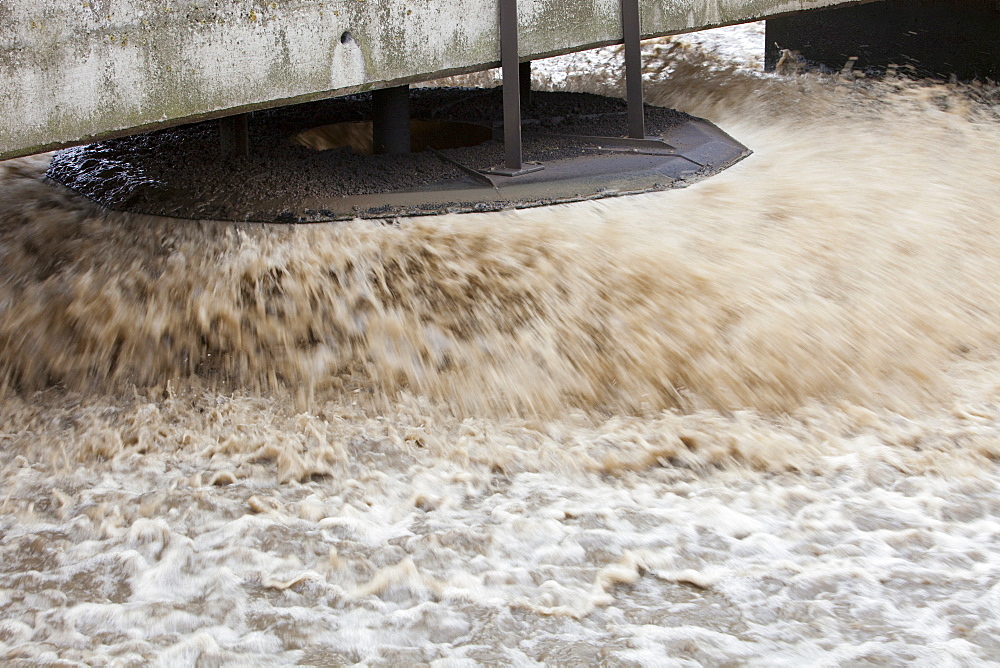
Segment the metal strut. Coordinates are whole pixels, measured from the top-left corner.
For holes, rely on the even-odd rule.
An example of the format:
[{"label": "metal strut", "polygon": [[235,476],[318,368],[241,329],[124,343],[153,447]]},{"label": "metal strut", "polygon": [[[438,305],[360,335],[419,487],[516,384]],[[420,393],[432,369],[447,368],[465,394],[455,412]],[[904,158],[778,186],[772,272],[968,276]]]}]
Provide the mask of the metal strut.
[{"label": "metal strut", "polygon": [[373,150],[375,154],[402,154],[409,153],[411,149],[409,93],[408,85],[374,90],[372,94],[373,110]]},{"label": "metal strut", "polygon": [[248,114],[244,113],[221,118],[217,121],[219,130],[221,154],[226,157],[239,157],[244,158],[249,156],[249,145]]},{"label": "metal strut", "polygon": [[642,84],[641,39],[639,0],[621,0],[621,10],[625,59],[625,76],[627,103],[628,137],[636,139],[645,139],[644,109]]},{"label": "metal strut", "polygon": [[531,104],[532,83],[532,63],[530,60],[519,63],[519,80],[520,96],[522,104]]},{"label": "metal strut", "polygon": [[521,117],[521,97],[518,44],[518,23],[517,0],[500,0],[500,18],[501,64],[503,88],[503,114],[505,157],[505,164],[503,168],[483,171],[484,173],[508,176],[516,176],[541,170],[541,165],[524,165],[522,158]]},{"label": "metal strut", "polygon": [[672,155],[701,166],[698,162],[677,153],[677,149],[664,141],[662,137],[646,136],[642,82],[641,39],[639,0],[620,0],[625,56],[625,76],[627,107],[627,137],[604,137],[573,135],[558,133],[530,133],[535,137],[565,138],[596,145],[596,150],[655,155]]}]

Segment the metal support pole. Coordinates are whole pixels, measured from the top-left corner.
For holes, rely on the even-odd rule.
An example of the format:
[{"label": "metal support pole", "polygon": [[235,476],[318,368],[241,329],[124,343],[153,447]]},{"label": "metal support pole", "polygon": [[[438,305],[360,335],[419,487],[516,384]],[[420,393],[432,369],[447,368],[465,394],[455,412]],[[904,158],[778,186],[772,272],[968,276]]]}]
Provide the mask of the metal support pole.
[{"label": "metal support pole", "polygon": [[621,9],[625,58],[625,76],[627,103],[628,133],[629,138],[645,139],[644,109],[643,104],[641,46],[640,41],[641,35],[639,5],[639,0],[621,0]]},{"label": "metal support pole", "polygon": [[375,154],[398,154],[409,153],[411,149],[409,100],[408,85],[376,90],[372,92],[373,112],[373,149]]},{"label": "metal support pole", "polygon": [[519,82],[521,103],[530,104],[532,88],[532,65],[531,61],[524,61],[519,64]]},{"label": "metal support pole", "polygon": [[248,114],[243,113],[218,119],[221,153],[225,157],[248,157],[249,151]]},{"label": "metal support pole", "polygon": [[503,113],[505,156],[505,165],[503,169],[490,170],[485,173],[514,176],[543,169],[538,165],[524,167],[522,157],[521,116],[520,101],[521,96],[520,71],[518,48],[518,23],[517,0],[500,0],[500,18],[501,64],[503,88]]},{"label": "metal support pole", "polygon": [[505,168],[518,172],[522,167],[522,157],[519,74],[518,37],[518,17],[516,0],[500,0],[501,61],[503,86],[503,107],[505,154]]}]

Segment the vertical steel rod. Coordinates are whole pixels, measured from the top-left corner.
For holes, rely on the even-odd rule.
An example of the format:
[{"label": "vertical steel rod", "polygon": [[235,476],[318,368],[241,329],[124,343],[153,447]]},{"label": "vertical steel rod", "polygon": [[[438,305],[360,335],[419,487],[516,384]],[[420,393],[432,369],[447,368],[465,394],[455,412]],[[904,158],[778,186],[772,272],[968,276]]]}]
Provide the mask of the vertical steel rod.
[{"label": "vertical steel rod", "polygon": [[520,96],[522,104],[530,104],[532,88],[532,64],[530,60],[519,63],[519,80]]},{"label": "vertical steel rod", "polygon": [[248,114],[243,113],[218,119],[218,124],[220,140],[220,148],[224,157],[248,157],[249,151]]},{"label": "vertical steel rod", "polygon": [[627,103],[628,129],[628,136],[632,138],[641,139],[645,138],[644,110],[643,103],[641,47],[640,41],[641,35],[639,5],[639,0],[621,0],[621,9],[625,58],[625,76]]},{"label": "vertical steel rod", "polygon": [[372,92],[373,114],[373,124],[372,128],[373,150],[375,154],[400,154],[409,153],[411,149],[409,97],[408,85],[376,90]]},{"label": "vertical steel rod", "polygon": [[519,72],[517,0],[500,0],[501,63],[503,88],[503,111],[505,154],[505,165],[508,170],[519,171],[522,167],[521,121]]}]

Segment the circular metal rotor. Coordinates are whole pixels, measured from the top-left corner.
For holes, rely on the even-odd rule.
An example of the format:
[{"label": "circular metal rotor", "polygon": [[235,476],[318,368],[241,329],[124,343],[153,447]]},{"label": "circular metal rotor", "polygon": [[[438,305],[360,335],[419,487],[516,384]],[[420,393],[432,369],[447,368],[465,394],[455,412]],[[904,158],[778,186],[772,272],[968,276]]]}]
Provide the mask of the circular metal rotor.
[{"label": "circular metal rotor", "polygon": [[249,120],[250,154],[245,157],[221,154],[218,122],[199,123],[67,149],[54,155],[47,176],[110,209],[183,218],[265,222],[313,222],[359,218],[379,218],[529,207],[680,187],[720,171],[751,152],[711,123],[674,110],[646,106],[647,139],[627,139],[624,101],[582,93],[532,92],[523,107],[524,161],[541,165],[543,169],[512,177],[489,173],[504,162],[500,89],[428,89],[410,91],[412,152],[400,155],[371,155],[372,96],[366,94],[254,113]]}]

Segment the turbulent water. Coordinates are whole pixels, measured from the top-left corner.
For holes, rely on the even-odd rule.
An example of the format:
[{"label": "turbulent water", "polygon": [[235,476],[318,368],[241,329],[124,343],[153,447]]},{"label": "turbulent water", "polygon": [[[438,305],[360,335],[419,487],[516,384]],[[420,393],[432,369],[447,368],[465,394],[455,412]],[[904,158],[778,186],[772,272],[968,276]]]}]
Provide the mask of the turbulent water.
[{"label": "turbulent water", "polygon": [[[109,213],[44,180],[45,156],[0,164],[0,660],[26,664],[469,664],[969,664],[1000,657],[1000,160],[1000,94],[989,86],[762,76],[725,68],[699,52],[658,44],[647,53],[647,92],[653,102],[709,118],[756,152],[734,168],[684,190],[517,212],[291,227],[168,220]],[[620,64],[610,59],[584,73],[540,71],[538,83],[615,95]]]}]

